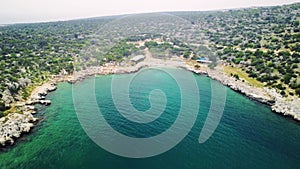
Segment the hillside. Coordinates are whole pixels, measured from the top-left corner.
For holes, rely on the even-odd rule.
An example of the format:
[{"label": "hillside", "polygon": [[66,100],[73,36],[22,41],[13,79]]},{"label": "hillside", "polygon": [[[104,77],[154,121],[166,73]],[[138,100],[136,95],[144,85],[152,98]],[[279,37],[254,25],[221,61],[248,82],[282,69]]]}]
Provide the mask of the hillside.
[{"label": "hillside", "polygon": [[292,5],[234,10],[200,13],[195,12],[187,13],[178,13],[177,15],[185,18],[189,20],[194,24],[199,26],[199,30],[204,34],[203,38],[207,41],[209,47],[213,52],[217,54],[219,58],[227,63],[236,74],[232,73],[230,74],[237,77],[240,75],[239,70],[247,74],[248,78],[252,78],[257,80],[265,86],[276,88],[283,96],[294,95],[300,95],[300,27],[299,23],[300,19],[300,4],[294,4]]},{"label": "hillside", "polygon": [[183,49],[174,48],[167,43],[162,44],[148,43],[148,46],[158,45],[160,49],[153,49],[161,59],[165,53],[164,49],[174,53],[179,52],[179,56],[184,56],[188,59],[196,59],[200,57],[209,58],[212,62],[210,68],[225,62],[225,72],[237,78],[241,78],[256,86],[261,87],[265,86],[275,88],[284,96],[300,95],[300,27],[299,23],[300,15],[300,4],[293,4],[284,6],[203,12],[172,12],[164,15],[152,14],[129,17],[124,19],[120,16],[58,22],[31,24],[19,24],[0,27],[0,117],[6,115],[14,102],[26,99],[36,84],[42,83],[53,75],[62,74],[71,74],[75,68],[80,69],[96,65],[102,65],[108,62],[122,62],[137,50],[123,41],[144,33],[150,36],[162,36],[167,39],[171,38],[172,44],[183,47]]}]

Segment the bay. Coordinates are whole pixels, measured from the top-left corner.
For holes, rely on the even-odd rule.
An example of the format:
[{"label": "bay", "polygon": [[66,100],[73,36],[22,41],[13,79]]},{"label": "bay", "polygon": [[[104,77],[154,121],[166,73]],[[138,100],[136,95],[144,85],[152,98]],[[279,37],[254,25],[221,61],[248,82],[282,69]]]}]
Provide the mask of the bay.
[{"label": "bay", "polygon": [[[171,150],[157,156],[139,159],[135,159],[118,156],[106,151],[93,142],[83,130],[77,118],[73,103],[72,92],[72,85],[67,83],[58,83],[58,89],[47,96],[52,102],[51,106],[41,109],[37,115],[44,118],[34,130],[6,152],[0,152],[0,168],[81,168],[131,168],[147,168],[151,169],[166,168],[181,168],[185,169],[208,168],[299,168],[300,160],[300,123],[274,113],[266,106],[250,100],[226,87],[227,97],[222,119],[217,129],[208,141],[202,144],[198,144],[198,138],[208,113],[211,102],[211,83],[218,83],[204,76],[194,75],[200,90],[199,114],[193,127],[183,140]],[[160,118],[148,124],[137,124],[130,122],[120,115],[114,105],[111,94],[111,83],[112,75],[95,77],[95,92],[98,105],[106,120],[113,128],[121,133],[131,137],[150,137],[161,133],[169,128],[176,120],[180,106],[180,91],[175,81],[168,75],[159,71],[148,70],[132,82],[130,89],[130,96],[132,104],[137,110],[144,111],[150,108],[149,98],[149,92],[154,89],[161,89],[166,95],[168,102],[165,110]],[[78,84],[83,92],[87,89],[83,86],[94,79],[87,79]],[[116,75],[126,77],[127,75]]]}]

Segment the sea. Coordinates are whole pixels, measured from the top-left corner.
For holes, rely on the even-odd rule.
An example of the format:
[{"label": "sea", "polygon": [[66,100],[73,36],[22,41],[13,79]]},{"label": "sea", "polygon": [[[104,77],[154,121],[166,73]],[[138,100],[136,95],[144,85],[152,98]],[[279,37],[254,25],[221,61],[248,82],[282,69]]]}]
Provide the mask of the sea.
[{"label": "sea", "polygon": [[[176,124],[180,113],[190,114],[196,106],[190,106],[181,112],[183,94],[181,88],[176,79],[166,72],[155,69],[146,68],[136,73],[128,88],[130,104],[122,107],[132,106],[129,110],[134,109],[142,113],[150,109],[153,104],[165,104],[159,117],[152,119],[147,123],[134,122],[119,112],[114,97],[123,94],[118,92],[113,95],[113,79],[117,77],[128,79],[132,78],[132,74],[114,75],[106,75],[88,78],[76,84],[58,83],[57,90],[48,94],[47,98],[53,102],[49,107],[38,106],[39,111],[36,115],[40,120],[30,133],[24,135],[14,145],[0,152],[0,169],[7,169],[61,169],[169,169],[233,168],[267,168],[300,168],[300,123],[290,118],[275,113],[267,106],[249,99],[227,87],[223,86],[226,96],[225,104],[220,118],[215,129],[205,142],[199,144],[199,136],[206,123],[209,113],[212,108],[213,99],[212,94],[213,86],[220,83],[202,75],[192,74],[198,91],[190,91],[199,95],[197,115],[194,119],[187,118],[179,122],[186,124],[192,124],[190,128],[179,141],[168,149],[152,155],[130,157],[130,150],[136,151],[136,144],[128,144],[113,145],[123,140],[112,140],[107,147],[100,144],[96,139],[108,139],[102,136],[110,136],[110,130],[95,128],[96,135],[101,135],[97,138],[91,136],[83,125],[76,104],[84,108],[84,113],[98,112],[113,130],[127,138],[141,139],[154,138],[167,132],[174,133],[169,137],[178,137],[183,130],[172,126]],[[84,105],[89,99],[84,96],[92,91],[97,105],[96,111],[94,106]],[[158,90],[163,93],[164,101],[159,97],[153,97],[149,99],[153,90]],[[166,145],[173,144],[172,139],[166,136],[164,140],[156,143]],[[128,152],[121,154],[110,149],[116,147]],[[146,154],[149,149],[146,144],[139,151]],[[96,118],[90,120],[91,126],[95,123]],[[158,147],[150,147],[153,151]],[[93,88],[89,87],[92,83]],[[124,85],[120,83],[115,85]]]}]

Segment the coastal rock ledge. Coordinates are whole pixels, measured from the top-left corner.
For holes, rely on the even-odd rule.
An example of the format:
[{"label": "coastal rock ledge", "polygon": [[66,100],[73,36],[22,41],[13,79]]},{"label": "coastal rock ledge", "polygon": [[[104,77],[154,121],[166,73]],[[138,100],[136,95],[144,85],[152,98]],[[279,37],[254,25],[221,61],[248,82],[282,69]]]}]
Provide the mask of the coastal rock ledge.
[{"label": "coastal rock ledge", "polygon": [[290,116],[294,118],[296,120],[300,121],[300,98],[296,97],[284,98],[278,93],[274,90],[276,89],[266,89],[266,90],[270,96],[271,95],[274,98],[275,102],[275,104],[271,106],[273,112],[279,113],[286,116]]},{"label": "coastal rock ledge", "polygon": [[58,87],[56,87],[55,83],[46,83],[42,85],[37,87],[36,88],[32,93],[28,100],[24,102],[18,102],[13,105],[15,109],[15,113],[11,113],[4,117],[0,118],[0,146],[4,147],[8,145],[12,145],[14,144],[14,140],[20,137],[24,133],[28,133],[34,125],[34,124],[38,119],[33,116],[36,112],[36,108],[33,106],[36,104],[48,105],[52,104],[50,100],[45,100],[45,96],[50,92],[54,91]]},{"label": "coastal rock ledge", "polygon": [[215,70],[208,70],[207,75],[211,78],[218,81],[236,91],[246,96],[251,99],[267,105],[271,107],[272,111],[281,114],[285,116],[289,116],[293,118],[298,121],[300,121],[300,98],[296,97],[292,97],[286,98],[282,97],[275,89],[263,88],[258,88],[236,79],[236,78],[225,75],[223,72]]},{"label": "coastal rock ledge", "polygon": [[37,121],[37,118],[34,118],[33,115],[28,112],[27,112],[23,114],[14,113],[10,114],[5,117],[0,118],[0,127],[1,125],[0,132],[0,145],[2,146],[11,145],[14,143],[14,139],[19,138],[22,134],[23,133],[28,133],[33,126],[34,126],[33,122]]}]

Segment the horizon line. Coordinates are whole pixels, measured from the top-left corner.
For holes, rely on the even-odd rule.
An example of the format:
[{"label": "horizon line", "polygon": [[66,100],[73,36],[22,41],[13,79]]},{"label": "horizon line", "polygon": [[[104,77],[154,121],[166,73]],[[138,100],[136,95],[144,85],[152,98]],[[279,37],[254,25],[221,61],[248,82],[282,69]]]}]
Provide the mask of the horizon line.
[{"label": "horizon line", "polygon": [[131,15],[148,14],[161,13],[165,13],[184,12],[226,12],[230,10],[238,10],[247,9],[262,8],[279,7],[291,5],[300,4],[300,2],[291,2],[293,3],[289,3],[278,5],[267,5],[242,7],[228,8],[213,9],[203,10],[184,10],[164,11],[152,11],[146,12],[148,11],[142,12],[138,12],[126,13],[128,12],[117,14],[91,16],[75,17],[63,19],[51,19],[43,21],[34,21],[22,22],[4,23],[0,23],[0,27],[7,26],[15,25],[28,24],[39,24],[46,23],[65,22],[81,20],[94,19],[109,17],[115,17]]}]

